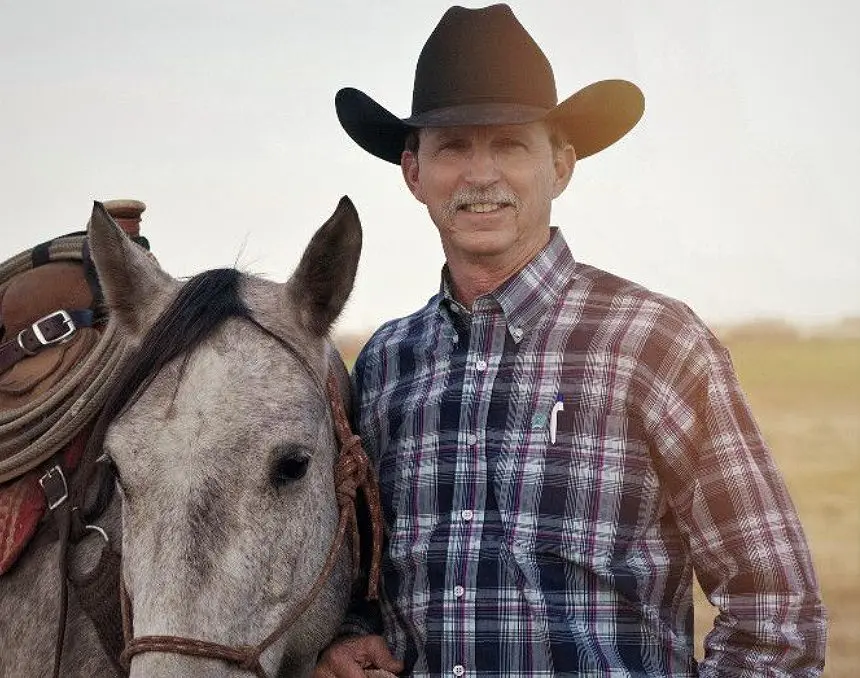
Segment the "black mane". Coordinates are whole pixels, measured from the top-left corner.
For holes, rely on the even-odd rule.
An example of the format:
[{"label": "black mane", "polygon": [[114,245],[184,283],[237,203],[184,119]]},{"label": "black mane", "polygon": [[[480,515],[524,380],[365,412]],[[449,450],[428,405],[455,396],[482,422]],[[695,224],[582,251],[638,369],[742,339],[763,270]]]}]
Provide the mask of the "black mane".
[{"label": "black mane", "polygon": [[119,415],[126,406],[134,402],[145,387],[166,364],[182,353],[188,354],[210,335],[228,317],[250,318],[250,312],[238,293],[241,275],[236,269],[225,268],[206,271],[195,276],[182,286],[177,296],[161,314],[143,339],[137,352],[122,369],[108,395],[105,405],[99,418],[110,420]]},{"label": "black mane", "polygon": [[[159,371],[168,363],[183,352],[187,355],[203,341],[227,318],[236,317],[252,320],[250,311],[240,296],[239,288],[242,274],[234,268],[208,270],[193,277],[182,286],[177,296],[158,318],[141,342],[140,347],[115,377],[104,406],[96,420],[86,448],[83,467],[89,467],[101,453],[105,435],[110,422],[138,397]],[[85,488],[88,479],[82,478],[82,484]]]}]

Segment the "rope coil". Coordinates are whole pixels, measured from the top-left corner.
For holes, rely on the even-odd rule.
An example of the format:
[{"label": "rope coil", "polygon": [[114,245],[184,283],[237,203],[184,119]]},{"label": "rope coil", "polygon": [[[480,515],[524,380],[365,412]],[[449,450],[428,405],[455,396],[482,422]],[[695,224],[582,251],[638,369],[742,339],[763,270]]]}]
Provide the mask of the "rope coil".
[{"label": "rope coil", "polygon": [[[0,411],[0,484],[15,478],[36,467],[64,447],[101,409],[113,376],[122,363],[126,348],[125,343],[119,339],[113,321],[109,320],[104,327],[96,344],[79,364],[56,386],[20,408]],[[48,249],[50,261],[83,262],[83,252],[86,235],[72,235],[57,238],[51,242]],[[17,255],[0,265],[0,286],[33,267],[33,248]]]}]

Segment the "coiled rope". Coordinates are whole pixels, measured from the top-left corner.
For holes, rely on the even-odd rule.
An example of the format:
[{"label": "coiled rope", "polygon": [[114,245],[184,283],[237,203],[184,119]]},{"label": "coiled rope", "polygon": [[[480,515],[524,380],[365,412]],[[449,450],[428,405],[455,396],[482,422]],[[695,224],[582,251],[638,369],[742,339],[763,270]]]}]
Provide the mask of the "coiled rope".
[{"label": "coiled rope", "polygon": [[[19,408],[0,411],[0,484],[13,479],[34,468],[65,447],[95,416],[102,407],[113,377],[123,360],[127,345],[119,338],[113,319],[108,319],[95,346],[56,386]],[[56,238],[47,244],[48,260],[52,262],[63,261],[84,262],[85,234],[73,234]],[[0,287],[17,275],[33,268],[33,249],[25,251],[0,264]]]}]

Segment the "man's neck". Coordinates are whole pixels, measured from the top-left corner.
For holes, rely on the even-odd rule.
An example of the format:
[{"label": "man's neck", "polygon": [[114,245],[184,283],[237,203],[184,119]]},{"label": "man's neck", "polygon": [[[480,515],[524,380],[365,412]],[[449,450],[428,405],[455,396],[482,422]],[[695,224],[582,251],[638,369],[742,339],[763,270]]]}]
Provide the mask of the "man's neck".
[{"label": "man's neck", "polygon": [[446,252],[448,274],[453,298],[469,310],[477,298],[491,292],[520,271],[532,260],[549,241],[550,235],[548,230],[546,241],[537,243],[531,248],[513,256],[509,253],[500,257],[472,258],[459,257],[452,253]]}]

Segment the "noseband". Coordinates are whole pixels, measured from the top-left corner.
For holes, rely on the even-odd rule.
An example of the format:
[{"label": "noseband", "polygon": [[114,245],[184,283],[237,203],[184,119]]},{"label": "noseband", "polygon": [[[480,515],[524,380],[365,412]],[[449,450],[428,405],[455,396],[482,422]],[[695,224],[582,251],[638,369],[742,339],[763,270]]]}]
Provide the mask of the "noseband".
[{"label": "noseband", "polygon": [[357,489],[361,488],[370,513],[373,539],[367,598],[374,601],[378,595],[382,541],[382,518],[377,480],[359,438],[351,430],[334,373],[330,371],[326,384],[327,395],[332,409],[335,430],[340,449],[335,468],[335,488],[339,511],[339,519],[336,534],[322,570],[308,593],[284,619],[278,627],[257,645],[229,646],[202,640],[166,635],[152,635],[133,638],[130,600],[126,588],[122,585],[122,611],[125,646],[120,659],[127,671],[133,656],[147,652],[163,652],[222,660],[264,678],[268,677],[260,662],[261,654],[286,633],[310,606],[331,575],[348,530],[352,528],[353,579],[357,578],[360,549],[355,501]]}]

